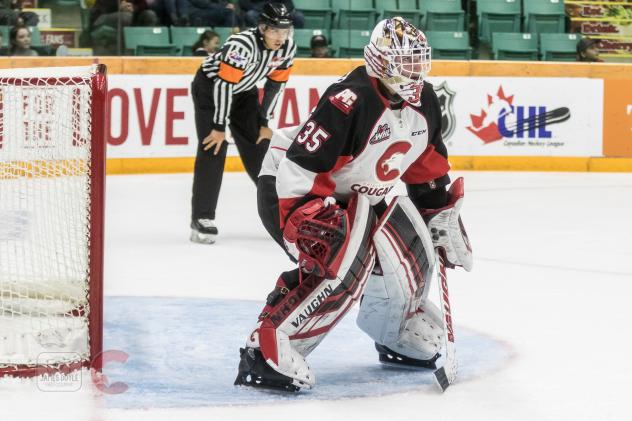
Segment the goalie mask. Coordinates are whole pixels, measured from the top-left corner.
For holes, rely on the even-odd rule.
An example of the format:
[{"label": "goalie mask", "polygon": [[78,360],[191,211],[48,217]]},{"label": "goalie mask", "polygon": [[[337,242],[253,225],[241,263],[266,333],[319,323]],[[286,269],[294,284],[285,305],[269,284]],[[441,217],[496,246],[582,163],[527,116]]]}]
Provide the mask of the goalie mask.
[{"label": "goalie mask", "polygon": [[423,81],[431,67],[431,51],[424,33],[400,17],[395,17],[380,21],[372,32],[369,43],[364,50],[367,72],[370,76],[378,78],[401,97],[412,105],[417,106],[421,105],[421,92],[423,85]]}]

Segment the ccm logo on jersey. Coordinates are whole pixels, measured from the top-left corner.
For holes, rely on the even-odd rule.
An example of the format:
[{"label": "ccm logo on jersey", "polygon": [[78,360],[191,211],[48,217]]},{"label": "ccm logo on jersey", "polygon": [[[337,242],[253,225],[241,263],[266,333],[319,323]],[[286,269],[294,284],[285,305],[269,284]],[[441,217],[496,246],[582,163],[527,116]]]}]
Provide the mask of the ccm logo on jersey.
[{"label": "ccm logo on jersey", "polygon": [[333,105],[344,113],[348,115],[351,111],[357,98],[357,96],[354,92],[347,88],[339,93],[328,98]]},{"label": "ccm logo on jersey", "polygon": [[412,132],[411,137],[414,136],[422,135],[422,134],[426,133],[427,129],[423,129],[421,130]]},{"label": "ccm logo on jersey", "polygon": [[331,136],[327,131],[312,120],[309,120],[303,127],[295,139],[299,144],[303,145],[308,152],[312,153],[317,151]]},{"label": "ccm logo on jersey", "polygon": [[390,181],[399,178],[402,161],[406,153],[410,150],[412,145],[407,142],[398,142],[389,146],[379,159],[375,167],[377,178],[381,181]]}]

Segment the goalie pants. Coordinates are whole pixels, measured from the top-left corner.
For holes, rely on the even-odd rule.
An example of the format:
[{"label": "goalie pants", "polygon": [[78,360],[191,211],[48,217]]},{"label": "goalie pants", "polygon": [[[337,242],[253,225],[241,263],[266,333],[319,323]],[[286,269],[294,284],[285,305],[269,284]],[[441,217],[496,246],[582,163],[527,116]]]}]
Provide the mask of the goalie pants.
[{"label": "goalie pants", "polygon": [[[215,214],[222,181],[227,150],[227,141],[223,143],[217,155],[213,154],[215,148],[205,151],[202,143],[203,139],[211,133],[213,117],[215,107],[212,96],[212,80],[208,78],[199,70],[191,86],[191,91],[195,112],[195,122],[198,141],[198,145],[195,163],[192,193],[192,219],[198,219],[202,218],[215,219]],[[258,89],[254,89],[234,95],[229,116],[230,121],[229,128],[247,172],[251,179],[256,182],[269,142],[256,143],[259,133],[259,108]]]}]

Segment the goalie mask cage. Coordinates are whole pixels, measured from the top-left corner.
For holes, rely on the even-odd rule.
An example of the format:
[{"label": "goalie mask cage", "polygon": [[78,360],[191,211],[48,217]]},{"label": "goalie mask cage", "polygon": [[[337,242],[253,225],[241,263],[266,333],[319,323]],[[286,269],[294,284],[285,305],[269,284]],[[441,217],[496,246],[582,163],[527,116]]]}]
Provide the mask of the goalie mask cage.
[{"label": "goalie mask cage", "polygon": [[102,301],[106,109],[107,87],[105,65],[94,66],[0,70],[0,377],[7,375],[25,377],[56,371],[68,372],[90,365],[92,359],[100,354],[102,347]]}]

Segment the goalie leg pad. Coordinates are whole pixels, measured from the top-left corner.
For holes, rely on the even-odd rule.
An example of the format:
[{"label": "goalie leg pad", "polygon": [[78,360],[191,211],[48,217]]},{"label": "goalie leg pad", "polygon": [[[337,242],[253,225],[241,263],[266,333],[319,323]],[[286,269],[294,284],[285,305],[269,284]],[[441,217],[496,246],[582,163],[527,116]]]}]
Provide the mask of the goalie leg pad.
[{"label": "goalie leg pad", "polygon": [[358,326],[376,342],[407,357],[424,360],[432,359],[440,349],[440,342],[423,340],[440,336],[441,326],[441,317],[439,311],[438,322],[434,309],[428,311],[433,317],[428,317],[424,307],[431,304],[427,300],[435,259],[433,244],[423,219],[408,197],[397,197],[391,204],[379,222],[373,238],[382,274],[373,274],[368,283],[363,296],[357,321]]},{"label": "goalie leg pad", "polygon": [[[279,283],[271,295],[274,299],[268,303],[260,317],[258,326],[248,340],[247,347],[258,347],[266,363],[277,372],[295,380],[295,385],[302,387],[311,387],[315,382],[314,376],[304,359],[343,317],[362,293],[375,262],[375,250],[370,239],[377,219],[367,199],[359,197],[350,203],[347,209],[351,226],[346,248],[342,257],[334,279],[327,279],[314,273],[307,274],[300,272],[300,282],[292,290]],[[278,289],[282,294],[274,294]]]}]

